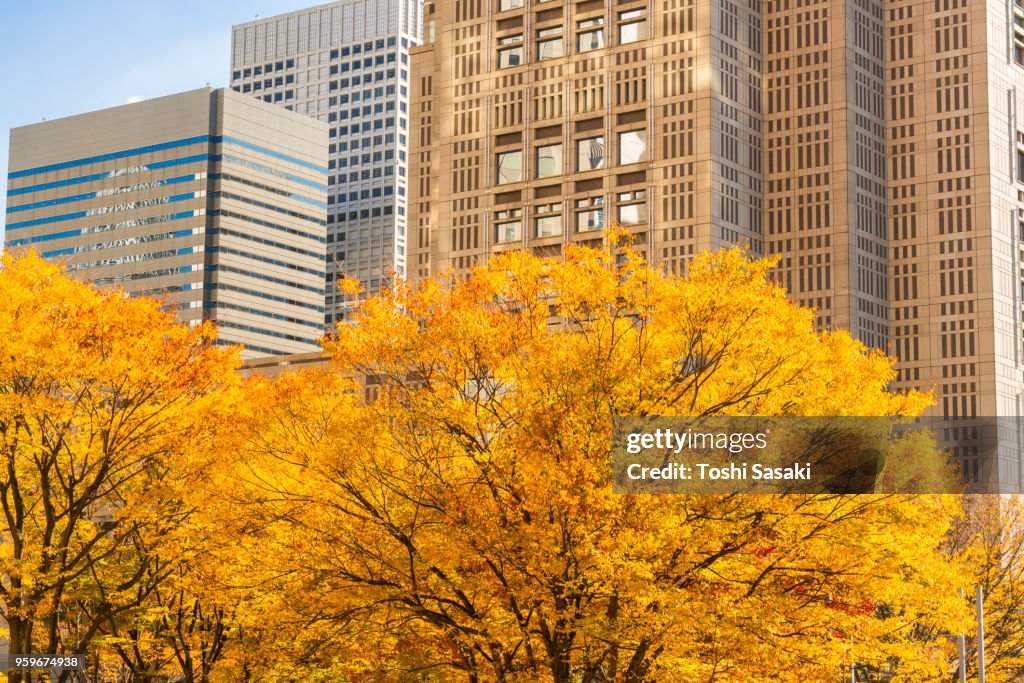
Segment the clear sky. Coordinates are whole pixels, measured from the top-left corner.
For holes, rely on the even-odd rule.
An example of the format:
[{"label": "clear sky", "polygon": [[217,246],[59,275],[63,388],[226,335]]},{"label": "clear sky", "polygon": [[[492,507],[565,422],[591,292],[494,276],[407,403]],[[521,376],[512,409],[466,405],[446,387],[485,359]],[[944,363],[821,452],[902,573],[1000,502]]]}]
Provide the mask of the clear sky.
[{"label": "clear sky", "polygon": [[[6,206],[9,130],[14,127],[123,104],[135,98],[150,98],[206,86],[226,86],[229,80],[231,25],[320,4],[325,0],[92,0],[86,3],[79,0],[0,0],[0,197],[0,212]],[[5,221],[0,221],[0,244]]]}]

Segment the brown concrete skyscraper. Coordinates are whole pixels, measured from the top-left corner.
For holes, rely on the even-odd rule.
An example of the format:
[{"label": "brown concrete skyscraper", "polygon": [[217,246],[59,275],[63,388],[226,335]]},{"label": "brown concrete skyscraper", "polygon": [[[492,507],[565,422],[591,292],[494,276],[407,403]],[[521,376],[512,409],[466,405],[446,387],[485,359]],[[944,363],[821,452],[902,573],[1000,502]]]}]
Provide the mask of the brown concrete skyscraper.
[{"label": "brown concrete skyscraper", "polygon": [[761,2],[704,4],[691,0],[664,2],[524,2],[520,0],[461,0],[424,5],[425,45],[413,53],[412,263],[409,270],[418,277],[452,266],[463,269],[489,254],[512,248],[528,248],[540,254],[555,254],[568,242],[592,243],[601,239],[600,229],[611,221],[632,229],[642,252],[675,273],[697,252],[739,242],[762,251]]},{"label": "brown concrete skyscraper", "polygon": [[934,388],[938,401],[934,411],[946,417],[965,476],[973,479],[997,443],[1001,477],[1007,486],[1021,488],[1022,303],[1021,242],[1024,231],[1024,127],[1017,114],[1024,101],[1024,5],[1018,1],[998,3],[980,0],[889,1],[886,5],[887,40],[889,232],[894,350],[901,359],[897,386]]},{"label": "brown concrete skyscraper", "polygon": [[501,249],[529,248],[539,254],[556,254],[564,243],[601,240],[600,227],[613,222],[630,228],[647,258],[670,272],[682,272],[688,259],[702,250],[743,243],[755,254],[780,254],[779,278],[800,302],[818,308],[822,325],[846,327],[869,345],[884,347],[888,341],[885,223],[883,18],[880,0],[781,0],[644,2],[475,0],[425,4],[426,43],[413,54],[412,273],[418,277],[452,266],[462,268]]},{"label": "brown concrete skyscraper", "polygon": [[776,274],[797,302],[815,307],[822,328],[844,328],[866,343],[899,356],[897,387],[935,390],[934,414],[947,419],[939,436],[952,446],[967,478],[975,478],[985,458],[999,452],[1001,477],[1011,489],[1022,484],[1022,366],[1024,198],[1024,127],[1016,115],[1024,95],[1024,0],[998,4],[990,0],[650,0],[457,0],[424,5],[424,45],[413,52],[410,197],[411,277],[422,277],[453,267],[458,271],[508,248],[555,256],[567,242],[600,244],[602,227],[613,222],[631,229],[649,262],[677,274],[697,252],[738,243],[780,259]]},{"label": "brown concrete skyscraper", "polygon": [[888,339],[887,244],[885,218],[885,108],[883,52],[883,4],[881,0],[768,0],[764,5],[765,45],[764,78],[765,176],[765,251],[779,257],[778,276],[796,302],[817,308],[822,327],[843,327],[867,344],[885,349]]}]

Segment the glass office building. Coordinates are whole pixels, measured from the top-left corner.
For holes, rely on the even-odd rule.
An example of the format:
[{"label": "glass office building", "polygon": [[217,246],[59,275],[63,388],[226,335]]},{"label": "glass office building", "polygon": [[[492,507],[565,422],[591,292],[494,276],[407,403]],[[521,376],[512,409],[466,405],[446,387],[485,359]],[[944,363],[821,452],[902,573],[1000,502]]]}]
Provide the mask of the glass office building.
[{"label": "glass office building", "polygon": [[317,351],[323,327],[326,232],[326,125],[226,90],[207,88],[12,129],[7,199],[6,246],[13,249],[34,249],[45,257],[64,263],[69,273],[103,287],[120,287],[131,295],[164,297],[183,322],[215,321],[223,344],[244,344],[246,358]]}]

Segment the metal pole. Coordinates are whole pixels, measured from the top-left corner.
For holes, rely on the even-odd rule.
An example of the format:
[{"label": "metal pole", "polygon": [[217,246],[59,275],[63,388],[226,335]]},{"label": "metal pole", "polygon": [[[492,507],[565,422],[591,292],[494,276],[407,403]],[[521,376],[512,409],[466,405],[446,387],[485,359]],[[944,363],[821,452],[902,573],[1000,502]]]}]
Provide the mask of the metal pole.
[{"label": "metal pole", "polygon": [[959,677],[959,683],[966,683],[966,651],[965,636],[962,632],[958,637],[958,641],[959,661],[958,665]]},{"label": "metal pole", "polygon": [[980,585],[976,589],[977,638],[978,658],[978,683],[985,683],[985,655],[984,632],[983,590]]},{"label": "metal pole", "polygon": [[[959,683],[967,683],[966,674],[966,640],[965,633],[961,632],[958,637],[958,659]],[[958,591],[960,598],[963,599],[963,590],[961,587]]]}]

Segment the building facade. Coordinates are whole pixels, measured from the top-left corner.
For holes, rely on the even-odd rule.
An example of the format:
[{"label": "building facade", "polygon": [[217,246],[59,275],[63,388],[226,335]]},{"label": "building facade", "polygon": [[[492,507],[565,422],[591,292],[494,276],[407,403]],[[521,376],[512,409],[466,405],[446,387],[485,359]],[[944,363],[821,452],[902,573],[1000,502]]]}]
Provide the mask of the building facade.
[{"label": "building facade", "polygon": [[7,200],[6,247],[34,249],[47,258],[64,262],[69,273],[103,287],[119,287],[134,296],[163,296],[184,323],[212,319],[220,328],[220,344],[244,344],[246,357],[317,351],[323,330],[326,235],[326,125],[224,89],[202,89],[12,129]]},{"label": "building facade", "polygon": [[1020,491],[1024,481],[1022,463],[1022,326],[1024,210],[1024,123],[1017,114],[1024,109],[1024,4],[1017,1],[1001,3],[985,0],[938,0],[924,4],[900,0],[886,2],[887,40],[889,232],[894,352],[900,359],[897,387],[931,387],[938,397],[934,412],[943,415],[966,477],[975,478],[982,472],[993,447],[998,450],[1001,480]]},{"label": "building facade", "polygon": [[357,278],[368,292],[376,292],[395,275],[407,277],[407,260],[410,49],[420,42],[422,18],[420,0],[342,0],[312,8],[238,25],[233,28],[231,87],[236,91],[328,123],[330,139],[325,151],[329,157],[327,297],[327,326],[344,317],[345,308],[334,287],[339,275]]},{"label": "building facade", "polygon": [[[714,14],[711,6],[686,0],[653,6],[645,1],[524,2],[519,0],[466,0],[425,4],[426,41],[413,53],[413,273],[419,278],[451,268],[462,270],[496,252],[525,248],[544,255],[558,254],[565,243],[599,244],[602,228],[613,222],[633,231],[639,251],[676,273],[699,251],[742,242],[762,252],[761,160],[760,3],[729,4],[729,12]],[[716,36],[720,22],[727,22],[734,37],[727,42]]]},{"label": "building facade", "polygon": [[413,273],[420,277],[452,267],[460,270],[500,250],[526,248],[541,254],[557,254],[564,243],[600,241],[603,226],[613,222],[634,232],[638,248],[652,261],[677,274],[697,252],[741,243],[757,255],[780,254],[779,276],[798,302],[817,307],[822,324],[845,327],[871,346],[884,347],[888,341],[885,227],[883,20],[880,0],[841,1],[779,0],[645,2],[470,0],[425,5],[426,44],[414,51]]},{"label": "building facade", "polygon": [[1022,327],[1024,323],[1024,122],[1024,4],[980,0],[765,0],[615,0],[460,0],[425,4],[425,44],[413,51],[412,276],[464,270],[505,249],[528,249],[539,255],[558,255],[566,243],[601,244],[601,228],[614,222],[634,232],[638,249],[657,267],[679,274],[696,252],[736,244],[779,259],[776,275],[795,301],[815,308],[821,328],[844,328],[867,344],[899,356],[897,388],[932,390],[937,402],[931,412],[967,479],[979,481],[998,450],[1000,478],[1006,490],[1022,490]]}]

